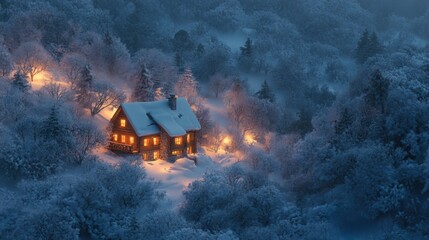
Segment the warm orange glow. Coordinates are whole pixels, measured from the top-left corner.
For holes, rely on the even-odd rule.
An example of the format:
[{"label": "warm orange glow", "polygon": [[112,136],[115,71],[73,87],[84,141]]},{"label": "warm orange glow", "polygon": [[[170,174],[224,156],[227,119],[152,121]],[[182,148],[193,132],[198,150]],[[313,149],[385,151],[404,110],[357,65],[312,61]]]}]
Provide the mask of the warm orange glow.
[{"label": "warm orange glow", "polygon": [[230,136],[226,136],[223,140],[223,144],[227,145],[231,145],[232,141],[232,138]]},{"label": "warm orange glow", "polygon": [[175,145],[181,145],[182,143],[182,137],[177,137],[173,140],[175,141]]},{"label": "warm orange glow", "polygon": [[187,142],[190,143],[191,141],[191,135],[189,132],[187,135]]},{"label": "warm orange glow", "polygon": [[142,156],[143,160],[147,160],[148,158],[148,154],[147,153],[143,153]]},{"label": "warm orange glow", "polygon": [[121,142],[124,143],[126,142],[126,138],[125,135],[121,135]]},{"label": "warm orange glow", "polygon": [[134,137],[130,137],[130,144],[134,144]]},{"label": "warm orange glow", "polygon": [[187,147],[187,153],[190,154],[192,153],[192,147]]},{"label": "warm orange glow", "polygon": [[147,147],[149,144],[148,143],[148,139],[146,138],[144,138],[143,142],[143,146]]},{"label": "warm orange glow", "polygon": [[157,137],[153,137],[153,145],[158,145],[159,143],[159,138]]},{"label": "warm orange glow", "polygon": [[[36,81],[52,81],[53,78],[53,74],[51,72],[47,71],[41,71],[41,72],[33,76],[33,80]],[[28,75],[28,79],[30,79],[30,75]]]},{"label": "warm orange glow", "polygon": [[113,140],[117,142],[118,140],[118,134],[113,134]]},{"label": "warm orange glow", "polygon": [[181,155],[182,151],[180,150],[174,150],[173,152],[172,150],[172,155],[178,156],[176,155]]},{"label": "warm orange glow", "polygon": [[125,127],[126,125],[126,120],[125,119],[121,119],[120,121],[120,125],[121,127]]},{"label": "warm orange glow", "polygon": [[160,151],[155,151],[153,156],[155,160],[160,158],[160,156],[158,155],[160,155],[159,152]]},{"label": "warm orange glow", "polygon": [[248,144],[252,144],[256,142],[254,134],[250,133],[246,133],[244,136],[244,142]]}]

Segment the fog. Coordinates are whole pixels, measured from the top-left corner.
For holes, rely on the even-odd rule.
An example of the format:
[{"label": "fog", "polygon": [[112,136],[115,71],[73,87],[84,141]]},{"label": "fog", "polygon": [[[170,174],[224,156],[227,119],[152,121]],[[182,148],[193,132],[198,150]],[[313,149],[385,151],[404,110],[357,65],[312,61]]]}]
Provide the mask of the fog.
[{"label": "fog", "polygon": [[[0,6],[0,234],[5,239],[373,239],[429,239],[429,73],[429,1],[423,0],[172,0],[2,0]],[[157,165],[166,159],[145,163],[139,154],[127,154],[109,151],[106,147],[113,137],[109,119],[123,102],[162,101],[171,94],[186,98],[202,127],[197,136],[199,153],[192,157],[207,165],[180,164],[190,159],[168,162],[172,167],[168,171]],[[151,178],[145,164],[174,173],[167,181]],[[190,185],[174,185],[174,176]],[[168,188],[180,193],[173,201]]]}]

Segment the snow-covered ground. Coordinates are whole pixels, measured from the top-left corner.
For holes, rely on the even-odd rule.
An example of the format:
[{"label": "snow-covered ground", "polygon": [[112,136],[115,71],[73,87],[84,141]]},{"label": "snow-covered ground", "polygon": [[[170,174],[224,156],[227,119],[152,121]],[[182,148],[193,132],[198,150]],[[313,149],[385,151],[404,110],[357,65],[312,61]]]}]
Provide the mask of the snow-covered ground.
[{"label": "snow-covered ground", "polygon": [[[139,155],[128,155],[116,154],[108,150],[104,147],[99,147],[94,152],[102,161],[114,165],[123,162],[128,162],[137,161],[146,171],[148,176],[159,183],[158,189],[165,192],[166,196],[166,208],[177,209],[180,203],[183,199],[182,191],[192,182],[203,177],[205,172],[220,169],[225,166],[229,166],[239,160],[235,154],[229,153],[222,148],[216,153],[205,147],[199,149],[199,154],[196,154],[197,160],[197,165],[193,161],[186,158],[180,158],[174,164],[164,160],[148,161],[142,161]],[[210,116],[212,120],[219,124],[223,133],[229,124],[224,105],[221,99],[211,99],[206,103],[210,110]],[[117,109],[105,109],[94,117],[97,124],[102,128],[107,127],[109,121]]]},{"label": "snow-covered ground", "polygon": [[141,161],[140,155],[118,155],[102,147],[95,149],[94,153],[104,162],[114,165],[119,164],[122,162],[130,162],[137,161],[146,171],[148,177],[159,183],[158,190],[165,192],[167,201],[164,203],[166,208],[175,209],[179,208],[179,203],[183,201],[182,191],[192,182],[201,178],[206,172],[220,169],[223,164],[231,164],[226,159],[230,160],[227,155],[220,159],[220,162],[216,162],[209,156],[203,153],[196,154],[197,164],[194,163],[194,161],[187,158],[182,158],[173,163],[164,160],[148,161]]}]

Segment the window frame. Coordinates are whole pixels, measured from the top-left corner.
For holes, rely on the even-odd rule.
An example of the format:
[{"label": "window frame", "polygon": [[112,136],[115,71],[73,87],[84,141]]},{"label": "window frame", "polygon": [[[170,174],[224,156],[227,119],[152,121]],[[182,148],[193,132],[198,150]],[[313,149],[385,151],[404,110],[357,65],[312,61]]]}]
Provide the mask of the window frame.
[{"label": "window frame", "polygon": [[179,146],[183,144],[183,141],[181,136],[179,137],[175,137],[174,140],[175,145]]},{"label": "window frame", "polygon": [[122,118],[120,120],[120,127],[125,128],[126,126],[126,119]]}]

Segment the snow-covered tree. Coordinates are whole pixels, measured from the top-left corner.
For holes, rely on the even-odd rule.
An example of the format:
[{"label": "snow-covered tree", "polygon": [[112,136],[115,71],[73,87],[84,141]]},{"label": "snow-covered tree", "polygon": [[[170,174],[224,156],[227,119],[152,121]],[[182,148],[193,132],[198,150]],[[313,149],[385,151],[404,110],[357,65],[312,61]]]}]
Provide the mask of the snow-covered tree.
[{"label": "snow-covered tree", "polygon": [[260,99],[265,99],[271,102],[272,104],[275,100],[275,96],[268,84],[266,80],[265,79],[262,85],[261,84],[261,89],[255,93],[255,96],[259,98]]},{"label": "snow-covered tree", "polygon": [[199,100],[198,87],[198,83],[193,76],[192,71],[188,68],[187,68],[177,81],[174,87],[174,93],[180,97],[185,97],[191,105],[195,105],[197,104]]},{"label": "snow-covered tree", "polygon": [[13,70],[13,66],[11,56],[9,52],[5,47],[5,46],[0,44],[0,72],[3,77],[7,77],[12,70]]},{"label": "snow-covered tree", "polygon": [[141,64],[143,65],[140,67],[138,72],[135,77],[136,83],[133,94],[133,97],[134,101],[141,101],[145,102],[150,101],[154,101],[155,99],[155,92],[153,85],[154,85],[151,79],[151,76],[145,64]]},{"label": "snow-covered tree", "polygon": [[22,72],[18,70],[14,75],[12,81],[12,85],[18,89],[24,92],[27,92],[30,88],[30,86],[28,82],[27,77],[26,75],[21,73]]},{"label": "snow-covered tree", "polygon": [[104,109],[110,107],[118,107],[126,98],[123,92],[117,90],[115,87],[108,83],[100,81],[95,81],[93,85],[89,94],[89,98],[88,107],[92,116],[97,114]]},{"label": "snow-covered tree", "polygon": [[48,52],[44,48],[43,46],[36,42],[25,42],[17,49],[13,53],[13,57],[16,67],[20,71],[24,74],[28,74],[32,82],[35,76],[40,73],[48,69],[52,63],[52,59]]}]

